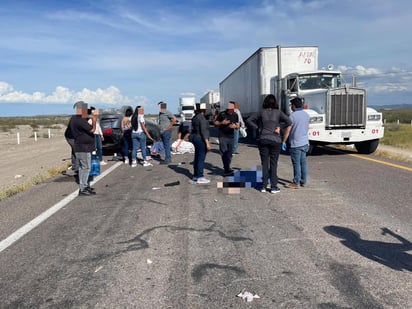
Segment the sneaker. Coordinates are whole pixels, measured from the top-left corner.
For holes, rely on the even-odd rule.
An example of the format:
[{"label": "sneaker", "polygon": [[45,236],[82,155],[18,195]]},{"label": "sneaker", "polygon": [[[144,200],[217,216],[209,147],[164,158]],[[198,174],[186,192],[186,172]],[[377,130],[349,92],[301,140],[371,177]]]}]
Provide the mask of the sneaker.
[{"label": "sneaker", "polygon": [[124,161],[125,164],[129,164],[129,159],[127,158],[125,158]]},{"label": "sneaker", "polygon": [[203,177],[201,177],[197,179],[197,183],[200,184],[206,184],[210,183],[210,180]]},{"label": "sneaker", "polygon": [[103,161],[100,161],[100,165],[107,165],[107,161],[106,163],[103,159]]},{"label": "sneaker", "polygon": [[262,187],[264,188],[261,188],[260,192],[264,193],[268,192],[266,190],[266,188]]},{"label": "sneaker", "polygon": [[79,190],[79,191],[78,195],[81,196],[89,196],[97,194],[93,191],[90,191],[86,189],[82,190]]},{"label": "sneaker", "polygon": [[159,163],[162,165],[167,165],[171,163],[171,161],[168,161],[164,160]]},{"label": "sneaker", "polygon": [[287,188],[293,189],[297,189],[300,187],[298,185],[294,183],[289,183],[291,184],[287,185]]},{"label": "sneaker", "polygon": [[224,172],[224,176],[233,176],[234,175],[234,171],[235,170],[232,169],[228,170]]},{"label": "sneaker", "polygon": [[306,184],[302,183],[300,183],[301,188],[302,187],[305,187]]},{"label": "sneaker", "polygon": [[142,165],[145,167],[154,166],[152,164],[146,161],[143,161]]},{"label": "sneaker", "polygon": [[193,182],[197,182],[197,177],[193,177],[192,180]]},{"label": "sneaker", "polygon": [[275,194],[280,192],[280,189],[277,187],[272,187],[270,192],[271,194]]},{"label": "sneaker", "polygon": [[137,162],[138,161],[134,160],[132,161],[132,165],[130,166],[135,167],[137,166]]}]

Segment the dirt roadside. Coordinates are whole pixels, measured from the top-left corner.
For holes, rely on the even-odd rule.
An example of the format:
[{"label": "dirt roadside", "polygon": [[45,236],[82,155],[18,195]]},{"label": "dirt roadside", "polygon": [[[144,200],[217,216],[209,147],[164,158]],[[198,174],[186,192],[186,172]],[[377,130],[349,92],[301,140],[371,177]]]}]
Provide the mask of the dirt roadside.
[{"label": "dirt roadside", "polygon": [[[4,132],[0,133],[0,171],[1,175],[0,180],[0,189],[4,189],[16,185],[25,183],[38,175],[48,174],[49,169],[65,166],[66,160],[70,160],[70,147],[67,143],[64,137],[64,128],[50,130],[50,138],[48,138],[49,132],[47,129],[39,130],[36,141],[30,126],[20,126],[10,132]],[[19,145],[17,134],[19,132]]]},{"label": "dirt roadside", "polygon": [[[31,127],[27,126],[20,126],[10,132],[4,132],[0,133],[0,175],[0,191],[15,185],[22,184],[41,174],[47,174],[50,169],[54,168],[63,167],[66,163],[70,161],[70,147],[67,143],[64,137],[64,128],[56,128],[49,132],[47,129],[39,130],[37,141],[34,139]],[[402,161],[412,163],[412,149],[403,149],[385,145],[379,145],[376,155],[380,155],[384,157],[392,157]],[[17,144],[17,133],[20,133],[20,144]]]}]

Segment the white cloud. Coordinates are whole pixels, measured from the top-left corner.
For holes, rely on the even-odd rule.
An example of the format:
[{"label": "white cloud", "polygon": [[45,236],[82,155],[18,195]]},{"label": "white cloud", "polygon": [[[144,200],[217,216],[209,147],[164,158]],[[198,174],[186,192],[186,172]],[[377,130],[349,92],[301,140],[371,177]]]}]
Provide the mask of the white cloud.
[{"label": "white cloud", "polygon": [[389,84],[391,83],[384,85],[377,85],[371,88],[369,88],[370,91],[377,92],[398,92],[407,91],[408,89],[407,87],[402,85],[396,84]]},{"label": "white cloud", "polygon": [[361,65],[356,65],[355,68],[344,66],[339,66],[338,69],[339,70],[343,73],[346,74],[352,74],[356,76],[378,75],[380,75],[384,73],[380,70],[375,68],[367,68]]},{"label": "white cloud", "polygon": [[13,86],[5,82],[0,81],[0,97],[3,94],[13,91]]},{"label": "white cloud", "polygon": [[358,86],[364,88],[371,93],[385,93],[406,92],[412,90],[412,72],[411,72],[397,68],[392,68],[389,70],[381,70],[374,68],[367,68],[361,65],[354,66],[356,67],[339,66],[339,69],[348,80],[348,76],[356,76]]},{"label": "white cloud", "polygon": [[99,88],[95,90],[92,90],[85,88],[78,92],[73,91],[65,87],[61,86],[56,87],[55,91],[48,95],[42,92],[34,92],[31,94],[20,91],[16,91],[13,86],[5,82],[0,82],[0,102],[17,103],[63,103],[61,104],[72,103],[81,100],[91,104],[101,104],[118,106],[132,104],[147,105],[148,99],[143,96],[137,96],[132,98],[122,95],[119,89],[115,86],[111,86],[105,89]]}]

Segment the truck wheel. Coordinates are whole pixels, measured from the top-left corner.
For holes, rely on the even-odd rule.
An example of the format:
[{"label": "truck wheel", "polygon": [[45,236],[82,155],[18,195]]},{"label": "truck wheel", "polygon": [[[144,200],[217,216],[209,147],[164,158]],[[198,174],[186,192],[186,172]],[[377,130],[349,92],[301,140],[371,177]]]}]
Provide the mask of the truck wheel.
[{"label": "truck wheel", "polygon": [[376,139],[375,140],[371,140],[358,143],[355,143],[355,146],[358,152],[362,154],[370,154],[376,151],[377,148],[380,140]]}]

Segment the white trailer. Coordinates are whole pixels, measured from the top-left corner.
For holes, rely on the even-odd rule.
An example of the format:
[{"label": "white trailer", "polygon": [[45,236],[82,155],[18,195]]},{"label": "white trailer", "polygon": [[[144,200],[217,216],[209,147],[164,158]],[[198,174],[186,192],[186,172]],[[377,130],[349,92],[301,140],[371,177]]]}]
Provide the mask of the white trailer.
[{"label": "white trailer", "polygon": [[220,106],[220,95],[219,91],[209,90],[200,98],[200,103],[206,103],[207,108],[205,116],[206,116],[210,123],[211,123],[215,122],[213,117],[215,113],[216,110],[219,110]]},{"label": "white trailer", "polygon": [[312,146],[328,144],[354,144],[360,153],[371,153],[375,151],[384,132],[382,121],[382,114],[366,106],[366,91],[353,85],[344,85],[341,72],[329,70],[318,70],[318,47],[314,46],[296,47],[276,47],[260,48],[245,61],[220,83],[221,108],[224,109],[229,101],[235,101],[240,103],[242,115],[246,118],[251,114],[260,111],[264,97],[269,94],[275,94],[282,110],[287,114],[291,114],[289,99],[298,96],[304,99],[306,112],[311,116],[311,122],[309,130],[309,139]]},{"label": "white trailer", "polygon": [[200,99],[200,103],[205,103],[213,105],[218,104],[220,101],[220,94],[218,91],[210,90],[209,89]]}]

